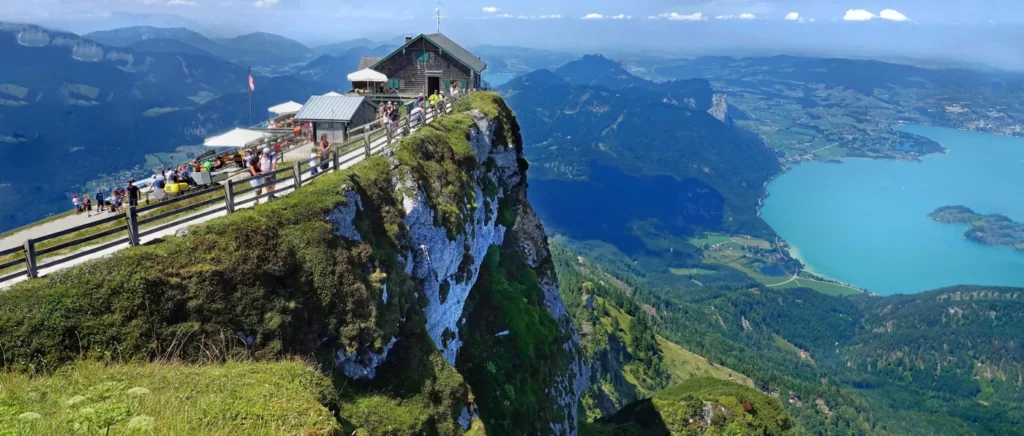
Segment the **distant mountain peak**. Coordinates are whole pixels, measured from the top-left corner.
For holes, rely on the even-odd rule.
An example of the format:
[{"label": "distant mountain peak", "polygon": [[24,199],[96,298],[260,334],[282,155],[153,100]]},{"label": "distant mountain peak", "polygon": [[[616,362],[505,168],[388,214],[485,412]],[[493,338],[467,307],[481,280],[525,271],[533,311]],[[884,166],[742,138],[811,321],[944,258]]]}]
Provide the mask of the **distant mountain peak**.
[{"label": "distant mountain peak", "polygon": [[562,85],[568,85],[568,81],[551,71],[546,69],[540,69],[515,78],[506,83],[502,88],[513,89],[535,86]]}]

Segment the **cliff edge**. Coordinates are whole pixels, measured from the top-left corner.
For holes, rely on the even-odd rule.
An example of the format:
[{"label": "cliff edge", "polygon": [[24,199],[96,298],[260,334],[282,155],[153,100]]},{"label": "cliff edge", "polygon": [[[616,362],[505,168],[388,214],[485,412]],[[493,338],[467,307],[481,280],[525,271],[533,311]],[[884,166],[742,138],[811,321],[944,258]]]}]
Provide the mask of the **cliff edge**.
[{"label": "cliff edge", "polygon": [[171,360],[211,367],[225,363],[303,358],[331,379],[336,391],[321,403],[335,413],[345,434],[460,434],[465,431],[493,434],[577,434],[577,404],[589,376],[576,332],[565,310],[543,228],[527,201],[526,167],[516,116],[495,93],[477,92],[459,102],[455,111],[405,138],[392,149],[344,171],[326,174],[288,196],[190,229],[189,234],[126,250],[79,267],[20,284],[0,295],[0,337],[5,371],[47,376],[78,360],[101,360],[114,367],[132,361]]}]

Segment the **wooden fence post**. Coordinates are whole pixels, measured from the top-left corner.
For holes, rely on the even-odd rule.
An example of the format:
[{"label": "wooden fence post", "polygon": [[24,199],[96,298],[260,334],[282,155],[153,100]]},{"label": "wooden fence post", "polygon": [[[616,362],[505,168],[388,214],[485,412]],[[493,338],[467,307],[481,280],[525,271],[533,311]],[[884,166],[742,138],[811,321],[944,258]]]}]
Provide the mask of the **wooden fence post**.
[{"label": "wooden fence post", "polygon": [[135,206],[129,206],[126,212],[126,222],[128,229],[128,233],[130,246],[140,246],[140,240],[139,236],[137,214]]},{"label": "wooden fence post", "polygon": [[387,137],[387,144],[391,144],[393,140],[392,127],[392,123],[388,120],[385,125],[385,129]]},{"label": "wooden fence post", "polygon": [[26,264],[27,276],[33,279],[38,277],[35,249],[35,245],[33,239],[26,239],[24,246],[24,252]]},{"label": "wooden fence post", "polygon": [[336,149],[332,152],[332,158],[334,171],[340,171],[339,164],[339,156],[340,152],[338,148],[334,148]]},{"label": "wooden fence post", "polygon": [[235,210],[234,206],[234,202],[233,181],[229,178],[224,186],[225,188],[225,195],[226,213],[229,214],[233,213]]},{"label": "wooden fence post", "polygon": [[370,157],[371,155],[371,145],[369,137],[369,133],[367,130],[363,135],[365,149],[365,153],[366,157]]},{"label": "wooden fence post", "polygon": [[294,184],[295,189],[301,188],[301,174],[300,167],[301,169],[300,161],[296,161],[293,165],[293,170],[295,182]]}]

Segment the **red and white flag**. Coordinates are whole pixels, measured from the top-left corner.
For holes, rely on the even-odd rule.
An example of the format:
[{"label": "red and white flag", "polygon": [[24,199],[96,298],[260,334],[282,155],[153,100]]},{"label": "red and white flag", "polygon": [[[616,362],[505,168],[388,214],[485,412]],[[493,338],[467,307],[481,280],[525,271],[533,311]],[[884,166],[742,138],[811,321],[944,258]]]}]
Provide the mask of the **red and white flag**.
[{"label": "red and white flag", "polygon": [[250,72],[248,78],[248,79],[250,90],[250,91],[254,91],[255,89],[254,79]]}]

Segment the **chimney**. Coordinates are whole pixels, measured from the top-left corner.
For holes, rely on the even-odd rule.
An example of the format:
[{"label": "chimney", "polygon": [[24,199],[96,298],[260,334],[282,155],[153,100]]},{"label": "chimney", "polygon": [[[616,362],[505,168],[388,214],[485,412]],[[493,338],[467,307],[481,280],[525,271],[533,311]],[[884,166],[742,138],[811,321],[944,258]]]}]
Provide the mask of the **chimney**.
[{"label": "chimney", "polygon": [[412,36],[406,35],[405,38],[405,43],[407,44],[412,41]]}]

